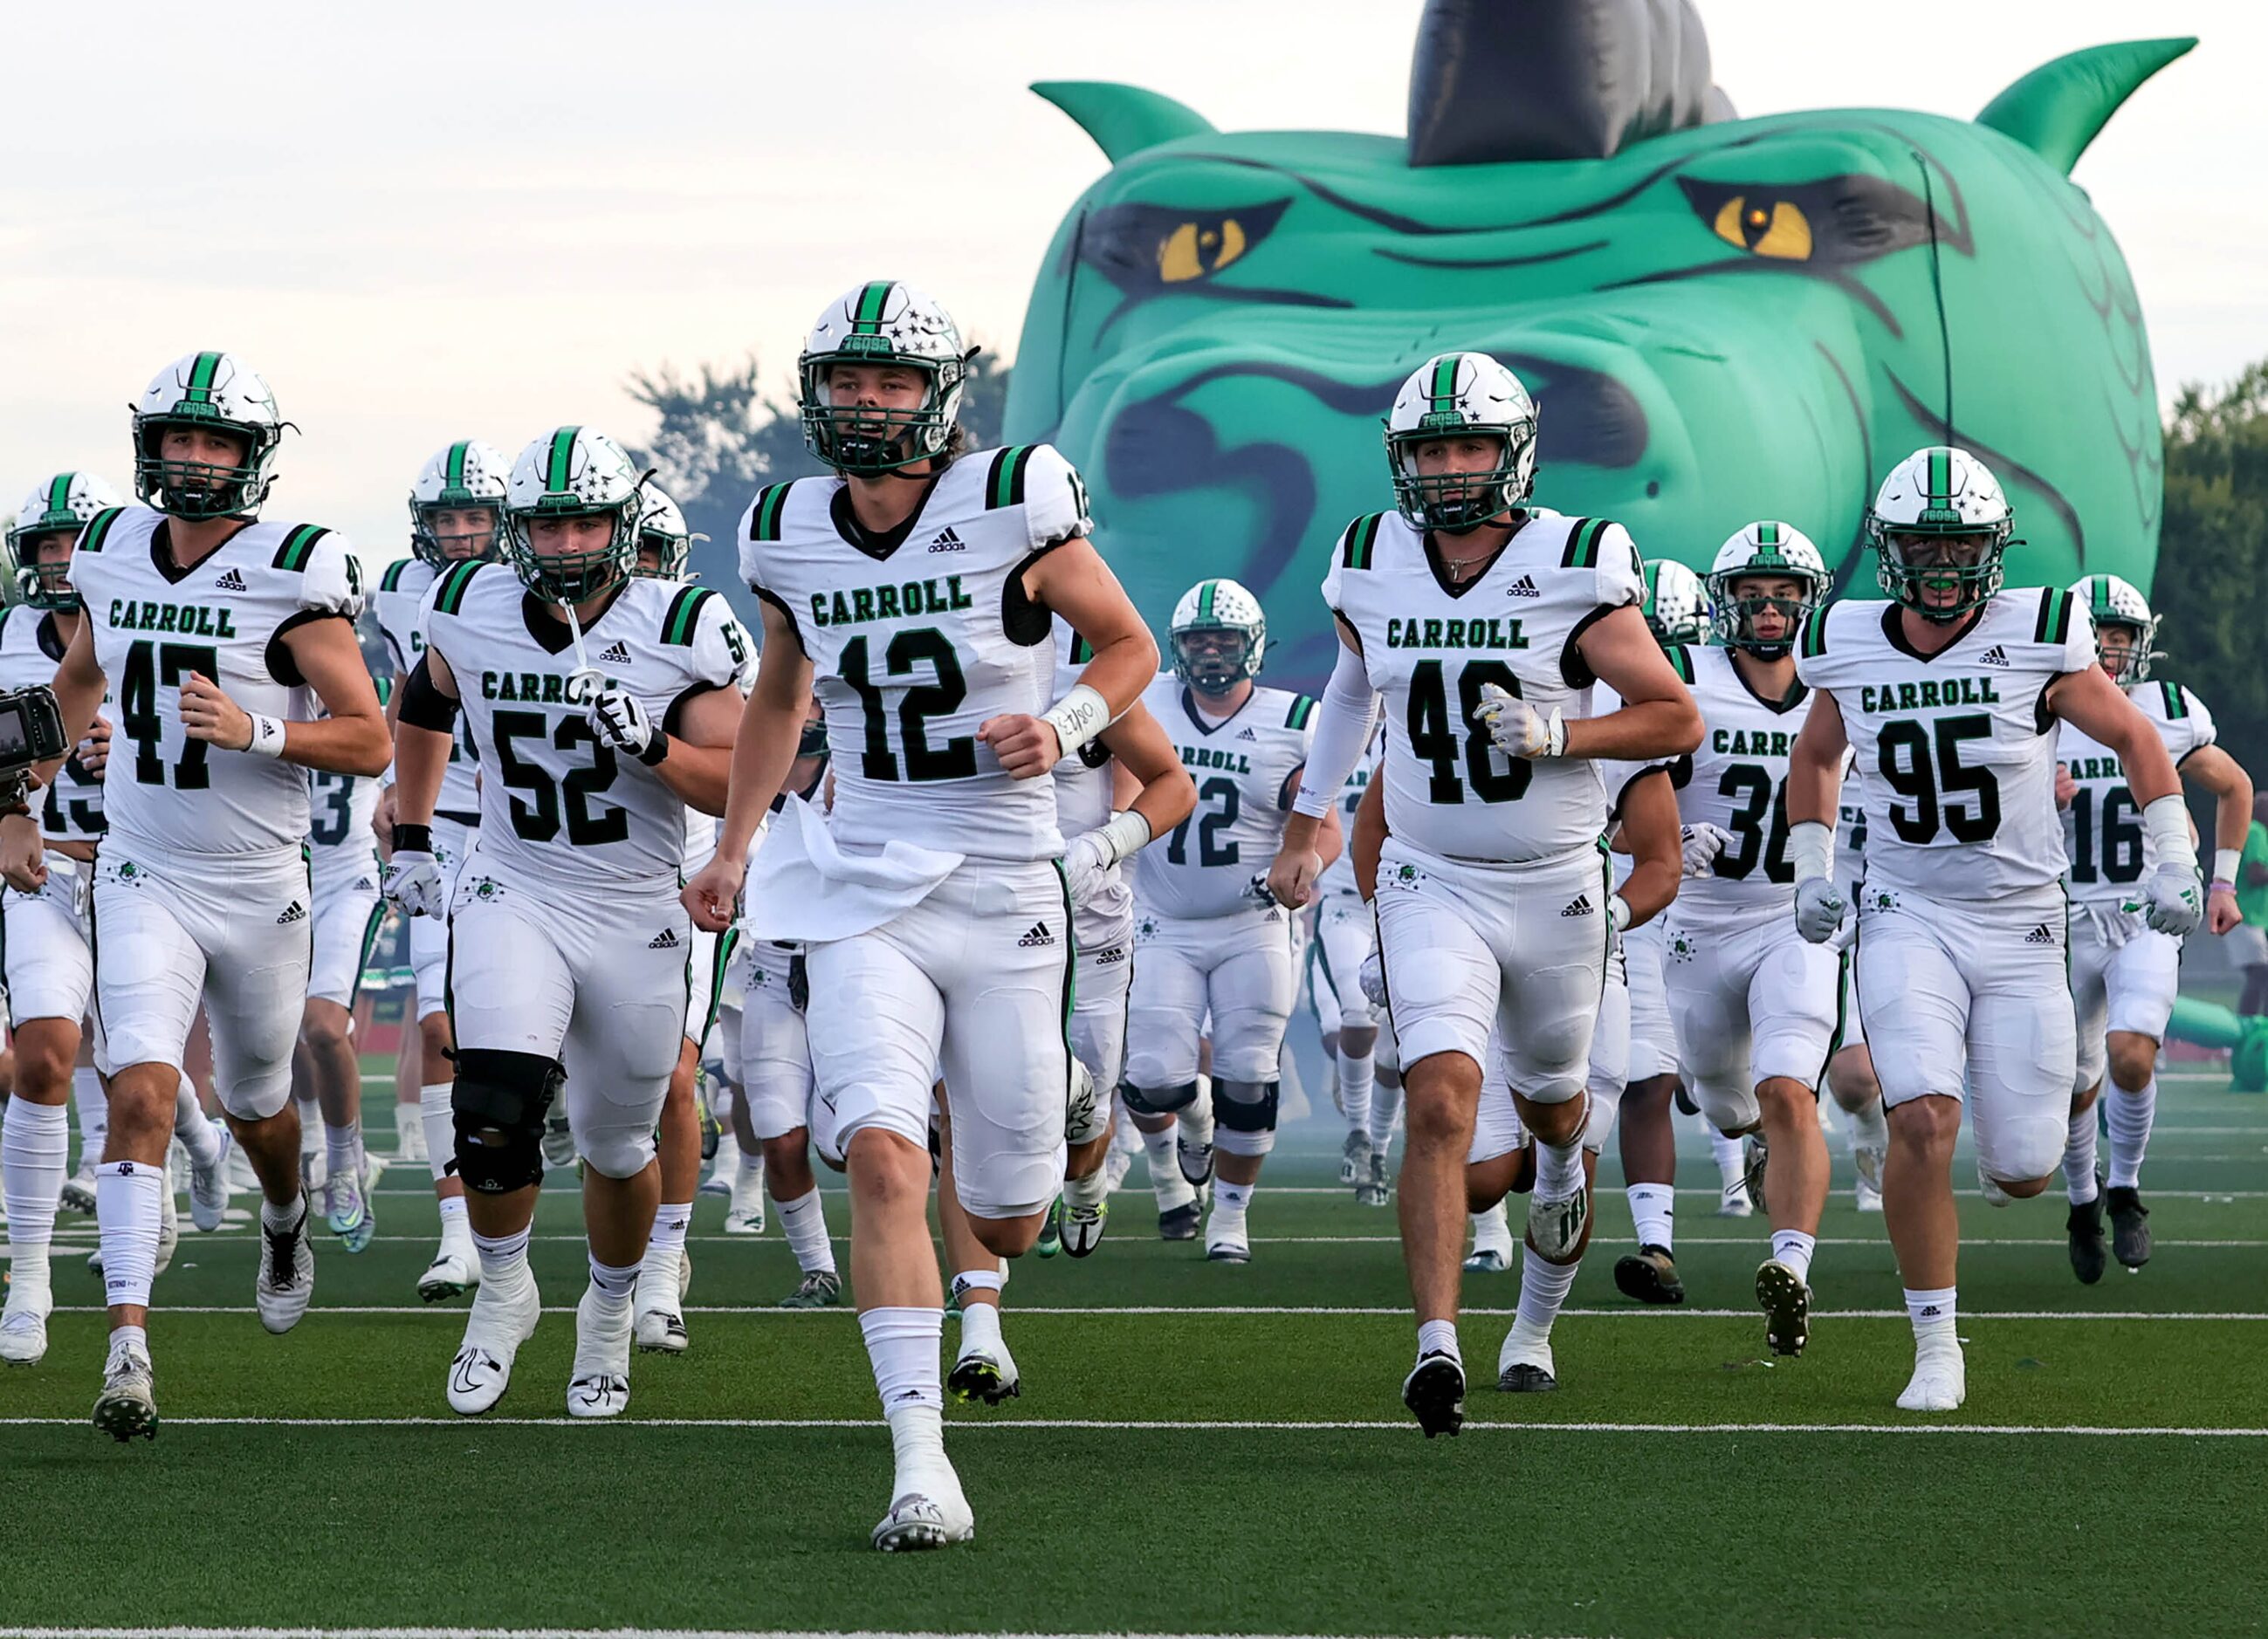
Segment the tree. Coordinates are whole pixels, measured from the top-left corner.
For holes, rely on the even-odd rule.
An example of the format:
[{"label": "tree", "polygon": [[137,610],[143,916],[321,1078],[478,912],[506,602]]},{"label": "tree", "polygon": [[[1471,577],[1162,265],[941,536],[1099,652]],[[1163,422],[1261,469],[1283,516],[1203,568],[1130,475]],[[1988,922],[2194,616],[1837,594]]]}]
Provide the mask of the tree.
[{"label": "tree", "polygon": [[2165,434],[2165,505],[2152,606],[2162,616],[2169,674],[2193,687],[2215,716],[2220,744],[2259,781],[2268,783],[2268,362],[2263,360],[2217,391],[2191,383],[2179,392]]},{"label": "tree", "polygon": [[[769,382],[752,355],[736,366],[703,365],[696,377],[686,378],[667,366],[633,375],[627,386],[631,397],[657,412],[661,421],[651,446],[630,452],[640,467],[658,468],[658,481],[685,511],[690,528],[710,538],[694,547],[692,568],[704,584],[723,590],[747,620],[756,619],[753,599],[739,578],[733,533],[755,491],[769,483],[816,474],[822,470],[806,447],[793,397]],[[998,442],[1011,368],[981,349],[971,364],[960,412],[960,421],[979,449]]]}]

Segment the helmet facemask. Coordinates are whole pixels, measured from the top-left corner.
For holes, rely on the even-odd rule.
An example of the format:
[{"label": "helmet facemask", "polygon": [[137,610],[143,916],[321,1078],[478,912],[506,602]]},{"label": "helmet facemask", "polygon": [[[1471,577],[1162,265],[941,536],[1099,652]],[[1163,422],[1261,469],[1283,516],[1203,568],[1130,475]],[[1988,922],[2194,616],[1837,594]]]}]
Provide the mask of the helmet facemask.
[{"label": "helmet facemask", "polygon": [[[1412,526],[1454,534],[1466,533],[1520,506],[1528,497],[1532,482],[1535,429],[1533,415],[1513,423],[1488,425],[1470,424],[1460,412],[1452,410],[1426,415],[1418,428],[1399,431],[1388,429],[1386,440],[1398,511]],[[1419,470],[1418,450],[1434,443],[1453,443],[1462,437],[1490,437],[1498,441],[1495,464],[1477,470],[1424,473]]]},{"label": "helmet facemask", "polygon": [[[668,533],[648,527],[640,531],[637,541],[637,555],[630,573],[643,577],[673,580],[685,580],[690,549],[690,537]],[[648,555],[652,555],[653,563],[647,562]]]},{"label": "helmet facemask", "polygon": [[[881,476],[946,454],[949,449],[966,371],[966,360],[917,357],[895,352],[887,336],[844,335],[837,349],[801,356],[799,415],[806,445],[821,462],[842,474],[857,476]],[[911,408],[887,408],[873,403],[836,403],[830,386],[834,369],[840,364],[903,370],[920,375],[927,383],[921,404]]]},{"label": "helmet facemask", "polygon": [[1877,582],[1886,595],[1934,623],[1954,623],[1985,604],[2002,589],[2011,524],[2007,518],[1985,526],[1955,518],[1940,523],[1926,518],[1918,523],[1890,523],[1869,513],[1867,533],[1878,555]]},{"label": "helmet facemask", "polygon": [[[413,555],[438,570],[468,561],[489,562],[501,558],[504,533],[502,503],[493,500],[471,496],[468,493],[461,499],[445,495],[432,503],[411,502]],[[443,520],[439,515],[485,510],[492,519],[485,530],[463,531],[456,519]]]},{"label": "helmet facemask", "polygon": [[[572,496],[547,496],[534,507],[508,511],[507,551],[522,583],[539,597],[556,603],[579,604],[593,599],[636,570],[640,497],[634,492],[623,503],[595,507]],[[540,554],[532,542],[533,526],[541,518],[603,518],[610,520],[609,535],[603,548],[559,554]]]},{"label": "helmet facemask", "polygon": [[[43,610],[76,612],[82,607],[81,599],[69,580],[71,551],[81,526],[76,518],[66,515],[66,522],[58,526],[43,518],[44,527],[20,529],[11,526],[6,531],[5,555],[20,600],[27,606]],[[63,549],[48,557],[43,550],[60,541]]]},{"label": "helmet facemask", "polygon": [[[1707,581],[1715,636],[1721,645],[1776,662],[1792,652],[1804,622],[1818,605],[1822,589],[1816,577],[1807,567],[1752,561],[1735,570],[1712,574]],[[1776,595],[1742,590],[1744,583],[1778,582],[1800,587],[1797,596]],[[1778,634],[1768,638],[1756,636],[1757,620],[1767,614],[1778,617]]]},{"label": "helmet facemask", "polygon": [[[190,521],[255,515],[272,482],[265,471],[280,441],[281,425],[268,426],[226,420],[208,406],[183,403],[164,413],[134,417],[136,493],[145,503],[167,515]],[[222,432],[243,443],[245,452],[232,465],[168,459],[162,452],[166,433],[177,429]]]},{"label": "helmet facemask", "polygon": [[[2156,622],[2154,619],[2146,626],[2120,620],[2098,619],[2096,625],[2098,656],[2103,670],[2123,688],[2131,688],[2150,679],[2154,659],[2160,656],[2154,645]],[[2115,634],[2123,636],[2124,642],[2115,646],[2106,641]]]},{"label": "helmet facemask", "polygon": [[1260,669],[1262,638],[1245,628],[1221,623],[1196,625],[1175,629],[1170,636],[1173,669],[1189,687],[1200,695],[1217,696],[1229,693],[1236,685],[1255,676]]}]

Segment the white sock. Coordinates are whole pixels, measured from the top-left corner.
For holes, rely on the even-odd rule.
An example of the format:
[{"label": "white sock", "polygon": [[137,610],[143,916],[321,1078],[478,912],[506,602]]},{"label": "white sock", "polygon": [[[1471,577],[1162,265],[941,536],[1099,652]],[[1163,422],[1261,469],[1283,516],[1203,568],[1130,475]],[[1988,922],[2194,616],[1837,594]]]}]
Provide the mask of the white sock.
[{"label": "white sock", "polygon": [[1531,1253],[1522,1259],[1520,1291],[1513,1332],[1526,1340],[1538,1341],[1548,1340],[1557,1314],[1563,1307],[1580,1267],[1580,1261],[1557,1266]]},{"label": "white sock", "polygon": [[314,1155],[324,1152],[322,1140],[322,1125],[318,1102],[312,1099],[296,1099],[296,1106],[299,1121],[299,1148],[303,1161]]},{"label": "white sock", "polygon": [[305,1194],[301,1193],[290,1203],[280,1207],[262,1198],[261,1216],[263,1227],[272,1229],[287,1229],[298,1223],[308,1209],[309,1204]]},{"label": "white sock", "polygon": [[859,1319],[880,1399],[892,1433],[896,1476],[893,1496],[923,1485],[927,1472],[946,1465],[942,1441],[943,1373],[940,1360],[943,1316],[941,1308],[887,1307],[865,1311]]},{"label": "white sock", "polygon": [[455,1132],[452,1106],[453,1084],[446,1083],[426,1084],[421,1088],[417,1113],[425,1135],[431,1175],[437,1183],[450,1174],[447,1170],[455,1158]]},{"label": "white sock", "polygon": [[1418,1352],[1420,1357],[1432,1353],[1443,1353],[1461,1362],[1462,1358],[1455,1321],[1445,1319],[1421,1321],[1418,1329]]},{"label": "white sock", "polygon": [[604,1311],[621,1312],[629,1306],[633,1297],[643,1259],[621,1267],[605,1264],[593,1253],[588,1259],[591,1288],[599,1301],[595,1306]]},{"label": "white sock", "polygon": [[2109,1187],[2115,1188],[2138,1187],[2139,1170],[2154,1120],[2156,1084],[2154,1076],[2142,1090],[2132,1093],[2107,1080],[2103,1093],[2108,1101],[2105,1115],[2110,1139]]},{"label": "white sock", "polygon": [[1807,1282],[1816,1244],[1816,1238],[1812,1234],[1793,1230],[1775,1230],[1771,1236],[1772,1258],[1793,1270],[1799,1280]]},{"label": "white sock", "polygon": [[1375,1074],[1374,1053],[1367,1050],[1359,1057],[1342,1049],[1337,1055],[1340,1094],[1349,1130],[1366,1132],[1371,1115]]},{"label": "white sock", "polygon": [[1578,1122],[1575,1135],[1564,1144],[1553,1144],[1536,1138],[1537,1169],[1534,1187],[1535,1198],[1543,1201],[1561,1200],[1580,1193],[1585,1184],[1581,1137],[1583,1122]]},{"label": "white sock", "polygon": [[327,1165],[332,1176],[358,1177],[363,1159],[361,1130],[358,1121],[342,1126],[323,1125]]},{"label": "white sock", "polygon": [[515,1287],[519,1283],[533,1278],[526,1258],[533,1224],[504,1237],[492,1238],[473,1232],[472,1238],[481,1265],[483,1284],[494,1288]]},{"label": "white sock", "polygon": [[1875,1099],[1860,1112],[1843,1112],[1850,1123],[1850,1143],[1853,1152],[1865,1148],[1879,1151],[1887,1149],[1889,1136],[1885,1111],[1880,1099]]},{"label": "white sock", "polygon": [[1721,1187],[1727,1191],[1739,1187],[1745,1175],[1743,1144],[1739,1138],[1727,1137],[1711,1128],[1709,1134],[1712,1153],[1719,1172]]},{"label": "white sock", "polygon": [[438,1199],[438,1205],[443,1252],[459,1251],[468,1254],[475,1251],[464,1198],[460,1195]]},{"label": "white sock", "polygon": [[675,1203],[665,1202],[658,1206],[650,1235],[649,1250],[675,1253],[683,1250],[693,1210],[692,1202]]},{"label": "white sock", "polygon": [[1065,1204],[1076,1208],[1091,1209],[1100,1205],[1108,1198],[1108,1187],[1105,1167],[1099,1164],[1094,1172],[1083,1177],[1066,1176],[1062,1193]]},{"label": "white sock", "polygon": [[80,1170],[89,1171],[102,1159],[107,1136],[107,1096],[98,1073],[92,1067],[81,1067],[73,1071],[73,1101],[77,1112],[81,1136]]},{"label": "white sock", "polygon": [[1170,1126],[1160,1132],[1144,1132],[1142,1137],[1159,1209],[1162,1213],[1187,1206],[1195,1199],[1195,1192],[1180,1172],[1176,1155],[1176,1130]]},{"label": "white sock", "polygon": [[1241,1218],[1247,1211],[1256,1184],[1236,1184],[1216,1179],[1214,1188],[1217,1212]]},{"label": "white sock", "polygon": [[1904,1295],[1918,1349],[1931,1343],[1956,1342],[1957,1287],[1921,1290],[1906,1289]]},{"label": "white sock", "polygon": [[175,1136],[182,1142],[193,1165],[200,1168],[210,1167],[217,1159],[221,1146],[220,1128],[204,1113],[192,1080],[185,1073],[180,1077],[175,1114]]},{"label": "white sock", "polygon": [[1375,1084],[1370,1107],[1369,1133],[1373,1150],[1382,1154],[1389,1151],[1392,1137],[1402,1109],[1403,1096],[1403,1088],[1398,1081],[1391,1087],[1381,1082]]},{"label": "white sock", "polygon": [[117,1363],[121,1357],[129,1350],[148,1357],[149,1349],[146,1327],[135,1326],[120,1326],[109,1333],[107,1367]]},{"label": "white sock", "polygon": [[1506,1204],[1501,1201],[1483,1213],[1469,1214],[1474,1252],[1494,1251],[1510,1259],[1513,1246]]},{"label": "white sock", "polygon": [[763,1188],[766,1176],[766,1160],[762,1150],[760,1147],[753,1150],[742,1150],[739,1152],[733,1185],[735,1191],[756,1191]]},{"label": "white sock", "polygon": [[2088,1107],[2069,1116],[2066,1145],[2062,1163],[2069,1203],[2077,1207],[2095,1201],[2098,1193],[2096,1169],[2098,1139],[2096,1110],[2091,1103]]},{"label": "white sock", "polygon": [[782,1230],[801,1272],[835,1274],[836,1268],[826,1223],[822,1198],[815,1184],[807,1193],[792,1200],[777,1202]]},{"label": "white sock", "polygon": [[1675,1189],[1671,1185],[1657,1183],[1641,1183],[1627,1186],[1625,1191],[1633,1219],[1636,1238],[1641,1246],[1655,1246],[1669,1251],[1674,1248]]},{"label": "white sock", "polygon": [[962,1355],[976,1349],[997,1353],[1002,1347],[1000,1309],[997,1302],[971,1302],[964,1297],[960,1318],[960,1346]]},{"label": "white sock", "polygon": [[69,1107],[37,1105],[18,1095],[9,1101],[0,1140],[0,1201],[4,1201],[12,1253],[12,1279],[18,1286],[48,1286],[49,1252],[69,1153]]},{"label": "white sock", "polygon": [[97,1166],[97,1212],[107,1305],[149,1305],[167,1181],[164,1163],[104,1162]]}]

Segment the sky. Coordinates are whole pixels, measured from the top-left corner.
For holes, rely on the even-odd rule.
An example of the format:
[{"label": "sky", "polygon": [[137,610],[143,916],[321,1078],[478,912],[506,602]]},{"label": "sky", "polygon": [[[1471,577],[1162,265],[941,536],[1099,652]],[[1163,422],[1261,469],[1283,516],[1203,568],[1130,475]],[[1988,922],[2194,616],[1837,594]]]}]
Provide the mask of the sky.
[{"label": "sky", "polygon": [[[11,86],[0,116],[0,493],[8,505],[55,469],[82,466],[129,482],[128,404],[166,361],[200,347],[236,350],[266,375],[302,437],[285,442],[270,512],[341,527],[374,562],[406,552],[408,483],[430,452],[469,433],[512,452],[559,422],[581,422],[637,442],[652,423],[623,388],[632,372],[757,358],[784,383],[812,317],[839,292],[873,276],[907,278],[941,298],[975,339],[1012,355],[1030,283],[1057,222],[1106,164],[1084,134],[1024,88],[1039,78],[1122,79],[1174,96],[1223,129],[1403,130],[1417,0],[954,0],[954,4],[545,0],[335,7],[256,1],[204,14],[178,5],[84,0],[11,15]],[[2256,165],[2268,138],[2256,65],[2268,59],[2268,10],[2246,0],[2177,0],[2142,9],[2106,0],[1699,1],[1718,79],[1743,115],[1833,107],[1907,107],[1967,117],[2020,75],[2067,49],[2146,33],[2196,33],[2204,43],[2134,95],[2075,170],[2125,250],[2153,337],[2160,390],[2227,379],[2268,350],[2268,187]]]}]

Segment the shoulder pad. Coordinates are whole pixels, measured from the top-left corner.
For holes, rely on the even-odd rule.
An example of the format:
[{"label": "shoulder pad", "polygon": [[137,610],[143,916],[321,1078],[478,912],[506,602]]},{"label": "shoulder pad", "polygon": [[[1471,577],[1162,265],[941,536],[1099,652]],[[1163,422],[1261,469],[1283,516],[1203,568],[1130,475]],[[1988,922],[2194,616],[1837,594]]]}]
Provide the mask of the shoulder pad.
[{"label": "shoulder pad", "polygon": [[983,486],[984,505],[988,511],[1024,503],[1026,475],[1035,445],[1006,446],[996,452],[989,467]]},{"label": "shoulder pad", "polygon": [[437,584],[433,596],[434,609],[438,613],[453,615],[458,614],[469,584],[483,565],[476,561],[462,562],[452,568]]},{"label": "shoulder pad", "polygon": [[287,532],[273,559],[273,568],[291,572],[304,572],[317,540],[330,532],[322,526],[311,525],[298,525]]},{"label": "shoulder pad", "polygon": [[1386,513],[1373,513],[1355,519],[1342,534],[1339,562],[1343,568],[1366,570],[1371,567],[1376,538]]},{"label": "shoulder pad", "polygon": [[1827,623],[1834,605],[1826,603],[1815,610],[1806,621],[1800,639],[1800,652],[1803,658],[1815,658],[1824,655],[1827,649]]},{"label": "shoulder pad", "polygon": [[1285,727],[1293,730],[1304,730],[1308,726],[1316,705],[1315,699],[1306,695],[1295,694],[1292,697],[1285,721]]},{"label": "shoulder pad", "polygon": [[2169,722],[2183,720],[2190,716],[2189,700],[2185,691],[2179,684],[2161,680],[2158,686],[2161,692],[2166,717]]},{"label": "shoulder pad", "polygon": [[122,506],[106,509],[99,512],[85,526],[74,549],[77,552],[99,552],[109,531],[126,509]]},{"label": "shoulder pad", "polygon": [[380,591],[394,592],[400,590],[399,583],[409,568],[419,560],[414,557],[398,560],[387,566],[381,577]]},{"label": "shoulder pad", "polygon": [[1606,530],[1612,526],[1612,520],[1602,518],[1580,518],[1571,521],[1560,566],[1572,569],[1592,569],[1597,566],[1599,543]]},{"label": "shoulder pad", "polygon": [[688,585],[680,589],[668,605],[662,625],[662,641],[666,646],[689,646],[697,629],[701,609],[705,601],[716,595],[713,589]]},{"label": "shoulder pad", "polygon": [[794,481],[787,481],[768,486],[759,492],[750,509],[749,540],[758,541],[775,541],[780,539],[780,524],[788,495]]},{"label": "shoulder pad", "polygon": [[2043,588],[2033,641],[2058,646],[2067,639],[2073,599],[2069,591],[2060,588]]}]

